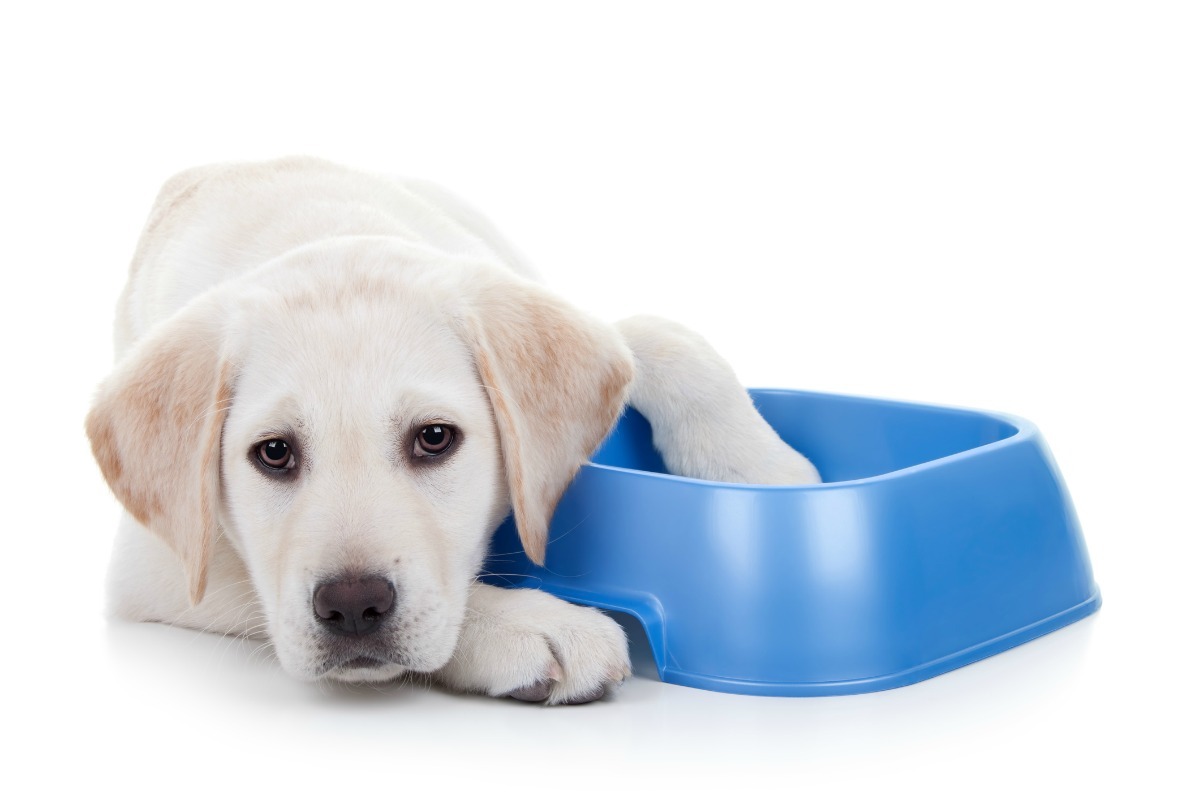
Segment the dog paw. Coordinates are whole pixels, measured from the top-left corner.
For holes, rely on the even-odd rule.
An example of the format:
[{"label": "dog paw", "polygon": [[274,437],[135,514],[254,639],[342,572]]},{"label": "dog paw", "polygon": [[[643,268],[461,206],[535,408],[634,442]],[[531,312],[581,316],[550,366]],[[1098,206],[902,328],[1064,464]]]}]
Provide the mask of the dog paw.
[{"label": "dog paw", "polygon": [[632,674],[623,628],[599,611],[571,604],[535,590],[505,590],[487,586],[475,587],[458,646],[450,662],[436,674],[442,682],[454,688],[524,701],[551,704],[579,704],[598,700]]}]

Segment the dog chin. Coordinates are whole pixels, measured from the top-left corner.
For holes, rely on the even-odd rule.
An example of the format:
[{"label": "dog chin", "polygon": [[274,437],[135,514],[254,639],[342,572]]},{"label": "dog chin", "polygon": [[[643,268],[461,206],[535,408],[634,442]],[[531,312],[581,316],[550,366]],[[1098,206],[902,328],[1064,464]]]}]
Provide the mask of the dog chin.
[{"label": "dog chin", "polygon": [[377,683],[390,681],[396,679],[406,671],[405,667],[401,665],[365,657],[358,657],[330,669],[322,676],[345,683]]}]

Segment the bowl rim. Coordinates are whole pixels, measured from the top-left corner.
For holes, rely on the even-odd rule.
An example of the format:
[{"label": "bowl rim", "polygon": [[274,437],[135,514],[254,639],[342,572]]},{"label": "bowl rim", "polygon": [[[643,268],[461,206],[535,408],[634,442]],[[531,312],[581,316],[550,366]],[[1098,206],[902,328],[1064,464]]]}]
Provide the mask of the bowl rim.
[{"label": "bowl rim", "polygon": [[1040,436],[1038,428],[1028,419],[1013,414],[962,407],[867,396],[770,387],[750,387],[746,390],[752,394],[772,393],[857,401],[873,405],[897,408],[929,410],[960,416],[970,416],[1007,424],[1014,428],[1014,432],[998,440],[909,466],[876,475],[846,480],[803,485],[752,484],[715,481],[603,464],[589,460],[582,465],[580,472],[595,470],[642,477],[648,480],[666,481],[724,490],[779,493],[831,491],[881,483],[935,469],[940,469],[961,461],[982,457],[997,450],[1016,446]]}]

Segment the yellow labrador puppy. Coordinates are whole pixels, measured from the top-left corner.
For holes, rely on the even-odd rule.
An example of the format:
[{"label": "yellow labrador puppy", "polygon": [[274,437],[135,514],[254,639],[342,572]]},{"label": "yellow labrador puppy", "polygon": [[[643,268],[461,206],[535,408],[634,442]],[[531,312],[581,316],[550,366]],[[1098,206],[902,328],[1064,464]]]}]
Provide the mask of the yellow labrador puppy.
[{"label": "yellow labrador puppy", "polygon": [[166,182],[147,222],[116,314],[116,368],[99,391],[86,425],[98,465],[125,509],[110,570],[110,608],[121,617],[269,639],[286,671],[305,680],[386,681],[407,672],[426,673],[457,689],[554,704],[598,699],[630,673],[623,630],[603,614],[533,590],[504,590],[475,582],[492,532],[511,509],[529,557],[542,562],[551,513],[565,488],[630,401],[649,417],[668,468],[684,476],[760,483],[805,483],[820,480],[809,462],[781,441],[756,412],[728,366],[697,336],[669,322],[642,316],[612,327],[590,318],[540,287],[529,267],[483,218],[432,185],[365,175],[314,158],[190,169]]}]

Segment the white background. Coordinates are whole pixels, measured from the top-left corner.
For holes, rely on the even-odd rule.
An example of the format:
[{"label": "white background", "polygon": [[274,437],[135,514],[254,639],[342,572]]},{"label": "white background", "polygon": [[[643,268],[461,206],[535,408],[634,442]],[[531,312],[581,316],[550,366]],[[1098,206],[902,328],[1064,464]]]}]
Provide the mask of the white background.
[{"label": "white background", "polygon": [[[685,792],[711,796],[1196,795],[1196,555],[1196,272],[1200,262],[1200,29],[1194,4],[1081,2],[670,5],[611,1],[589,7],[573,3],[205,4],[7,4],[0,13],[0,159],[3,472],[4,748],[0,783],[49,796],[62,789],[182,796],[206,793],[444,795],[469,785],[490,795],[618,796]],[[117,509],[90,458],[81,427],[91,391],[109,369],[111,311],[139,230],[160,182],[189,164],[311,152],[365,168],[433,178],[485,210],[566,297],[610,320],[642,310],[676,318],[706,333],[749,383],[998,409],[1032,418],[1046,434],[1073,493],[1106,603],[1099,615],[1006,654],[910,688],[846,699],[742,698],[659,684],[643,666],[612,702],[555,710],[406,687],[337,690],[294,683],[252,645],[160,626],[115,624],[103,619],[101,583]]]}]

